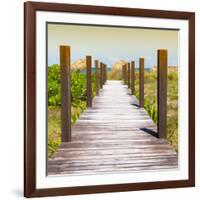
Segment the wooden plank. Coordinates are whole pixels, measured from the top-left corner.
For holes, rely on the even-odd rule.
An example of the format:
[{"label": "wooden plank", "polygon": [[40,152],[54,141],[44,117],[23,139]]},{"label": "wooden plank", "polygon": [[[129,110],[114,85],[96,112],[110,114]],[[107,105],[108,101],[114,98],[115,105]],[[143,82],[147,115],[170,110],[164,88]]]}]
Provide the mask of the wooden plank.
[{"label": "wooden plank", "polygon": [[117,121],[126,120],[130,120],[130,121],[135,120],[142,120],[147,119],[145,120],[149,119],[149,117],[146,113],[146,115],[143,115],[139,114],[135,116],[133,113],[133,117],[131,120],[130,117],[129,116],[123,115],[113,115],[112,119],[110,116],[104,115],[101,113],[101,115],[84,115],[80,116],[80,118],[78,119],[83,120],[97,120],[103,122],[103,121],[107,121],[107,120],[112,122],[114,120],[119,120]]},{"label": "wooden plank", "polygon": [[135,78],[135,63],[133,60],[131,63],[131,94],[134,95],[135,91],[135,82],[134,84]]},{"label": "wooden plank", "polygon": [[[88,160],[91,166],[102,164],[98,167],[102,167],[102,165],[110,165],[111,166],[117,162],[117,164],[122,165],[127,165],[127,164],[131,165],[140,164],[140,166],[144,163],[156,163],[165,161],[176,162],[177,164],[177,160],[175,155],[173,156],[168,156],[164,157],[160,155],[161,156],[154,156],[138,157],[134,156],[130,157],[114,158],[103,158],[99,160],[92,160],[79,158],[75,160],[76,159],[70,159],[70,158],[66,161],[60,160],[56,162],[54,161],[49,163],[51,167],[56,167],[56,163],[57,164],[63,167],[64,165],[68,165],[68,168],[73,167],[76,165],[76,167],[88,166]],[[127,159],[128,158],[130,159]]]},{"label": "wooden plank", "polygon": [[[93,169],[103,169],[103,168],[107,169],[112,167],[117,168],[133,167],[154,165],[158,163],[158,162],[161,164],[171,164],[169,165],[177,164],[177,160],[174,158],[159,158],[161,159],[155,158],[157,159],[146,159],[144,160],[140,159],[135,160],[133,159],[131,163],[131,161],[123,160],[118,159],[113,161],[114,160],[107,160],[109,161],[103,160],[102,162],[96,161],[98,162],[92,161],[90,161],[90,165],[88,165],[88,162],[66,162],[60,165],[61,168],[63,168],[63,170],[74,170],[74,168],[78,168],[80,170],[84,170],[88,168]],[[56,165],[51,165],[52,168],[56,167]],[[117,166],[115,163],[117,160]]]},{"label": "wooden plank", "polygon": [[[156,153],[152,151],[152,152],[139,153],[123,154],[115,155],[117,154],[111,154],[95,155],[97,154],[89,155],[83,154],[78,156],[78,157],[68,155],[66,150],[66,152],[62,155],[54,154],[54,156],[50,161],[49,159],[49,163],[58,163],[58,164],[62,162],[63,163],[70,161],[76,161],[80,160],[85,161],[89,161],[90,164],[90,160],[98,160],[100,163],[102,159],[103,160],[112,160],[120,158],[123,159],[129,159],[129,161],[133,159],[148,159],[149,157],[156,158],[162,157],[164,158],[171,157],[175,159],[177,159],[177,155],[174,153],[170,151],[166,152],[156,152]],[[91,151],[92,153],[92,150]]]},{"label": "wooden plank", "polygon": [[146,153],[124,154],[123,154],[116,156],[116,154],[112,154],[108,155],[104,154],[105,155],[87,155],[85,154],[81,155],[80,154],[78,158],[73,156],[69,156],[67,157],[68,153],[62,155],[64,156],[57,156],[57,152],[56,155],[55,153],[53,158],[49,160],[50,165],[52,162],[53,164],[58,163],[64,163],[68,161],[76,161],[80,160],[84,161],[98,159],[100,163],[102,159],[103,160],[112,160],[120,158],[121,159],[129,159],[129,161],[133,159],[139,159],[158,158],[162,157],[165,158],[170,157],[177,159],[177,154],[174,153],[170,151],[168,152],[152,152],[154,151]]},{"label": "wooden plank", "polygon": [[70,85],[70,46],[60,46],[60,63],[61,71],[60,69],[61,75],[61,138],[62,142],[69,141],[71,140],[71,104]]},{"label": "wooden plank", "polygon": [[95,60],[95,78],[96,90],[96,94],[98,97],[99,93],[99,71],[98,67],[99,65],[99,61],[97,60]]},{"label": "wooden plank", "polygon": [[[134,133],[134,139],[131,140],[133,141],[135,139],[140,138],[144,139],[144,143],[145,142],[145,138],[151,138],[151,135],[146,132],[148,131],[144,130],[143,130],[139,128],[132,128],[131,130],[129,129],[125,131],[124,130],[116,129],[115,136],[125,134],[123,135],[128,134],[132,134]],[[85,135],[89,134],[90,135],[95,134],[93,135],[97,134],[102,135],[100,134],[105,134],[107,135],[112,134],[112,130],[103,130],[99,129],[97,130],[79,130],[73,131],[74,134],[79,135],[83,134]],[[157,129],[154,129],[154,127],[149,128],[149,130],[153,131],[151,132],[156,132],[157,134]],[[143,136],[142,133],[145,133]],[[131,139],[131,136],[129,135],[130,137]],[[136,136],[137,133],[137,138]],[[74,135],[73,137],[75,137]],[[85,139],[87,139],[86,137]],[[75,142],[74,140],[73,142]]]},{"label": "wooden plank", "polygon": [[[74,167],[84,170],[88,168],[88,161],[90,164],[89,166],[95,167],[95,169],[101,169],[105,168],[107,169],[115,165],[115,169],[116,167],[116,162],[118,163],[117,166],[121,168],[127,167],[131,165],[131,166],[135,167],[136,166],[140,166],[140,167],[145,164],[145,166],[149,165],[153,165],[155,166],[158,162],[161,166],[161,164],[171,164],[169,165],[177,164],[177,161],[175,157],[169,157],[165,158],[159,157],[161,158],[157,158],[151,157],[153,158],[145,158],[144,160],[140,159],[129,158],[133,160],[131,161],[126,160],[128,159],[101,159],[100,161],[92,160],[83,160],[81,159],[76,161],[72,160],[65,162],[61,163],[60,161],[59,166],[63,168],[63,170],[67,170],[66,169],[70,171],[74,169]],[[57,163],[56,162],[52,162],[49,167],[52,169],[53,169],[57,167]]]},{"label": "wooden plank", "polygon": [[127,83],[129,89],[130,87],[130,63],[128,63],[127,66],[128,71],[127,74]]},{"label": "wooden plank", "polygon": [[90,149],[92,148],[97,150],[98,149],[111,148],[109,149],[116,148],[120,148],[118,147],[127,148],[132,148],[134,142],[134,147],[138,146],[142,147],[140,146],[159,145],[165,145],[169,147],[170,149],[170,145],[165,141],[161,140],[154,140],[156,141],[148,140],[132,141],[132,140],[128,142],[124,143],[120,142],[120,140],[116,141],[102,143],[90,143],[90,141],[86,142],[84,139],[83,141],[77,142],[73,142],[69,144],[70,143],[62,143],[59,149],[60,150],[64,149],[63,150],[67,148],[69,152],[69,150],[77,150],[82,149],[82,150],[86,149]]},{"label": "wooden plank", "polygon": [[[100,153],[100,151],[103,151],[105,156],[106,153],[110,154],[115,153],[115,154],[117,153],[120,155],[123,151],[123,155],[124,154],[128,153],[132,155],[132,151],[134,153],[136,153],[141,150],[146,152],[151,152],[151,151],[159,149],[160,151],[163,150],[171,152],[171,148],[170,146],[166,146],[163,144],[158,144],[154,145],[154,144],[143,145],[138,145],[136,149],[135,145],[133,149],[133,144],[130,145],[126,147],[124,144],[123,149],[120,145],[118,146],[111,146],[103,148],[104,147],[100,148],[91,147],[85,148],[67,148],[68,154],[66,155],[69,155],[75,153],[81,155],[78,153],[82,153],[83,150],[85,154],[90,155],[88,154],[92,151],[98,153]],[[61,154],[66,152],[66,148],[60,148],[59,151]],[[120,150],[119,148],[120,146]],[[149,150],[150,149],[152,150]]]},{"label": "wooden plank", "polygon": [[87,74],[87,107],[92,107],[92,86],[91,71],[91,67],[92,57],[90,56],[86,56],[86,60]]},{"label": "wooden plank", "polygon": [[[77,169],[70,171],[65,171],[67,170],[62,171],[60,168],[55,170],[55,171],[50,172],[49,175],[54,175],[55,173],[59,175],[63,175],[67,174],[74,175],[72,174],[76,175],[78,171],[81,176],[81,174],[85,175],[100,174],[104,174],[121,173],[121,172],[123,173],[143,171],[161,170],[176,169],[177,169],[177,165],[164,165],[162,166],[152,166],[136,167],[128,168],[114,169],[113,167],[109,169],[99,170],[87,169],[89,170],[77,170]],[[56,172],[59,171],[59,173]]]},{"label": "wooden plank", "polygon": [[82,158],[87,159],[92,158],[90,159],[95,159],[95,157],[101,160],[107,158],[107,159],[114,158],[123,158],[125,154],[127,156],[125,157],[131,158],[135,156],[136,156],[140,157],[141,161],[144,155],[146,156],[154,154],[155,150],[157,153],[156,155],[162,155],[166,153],[172,155],[174,155],[177,160],[177,155],[176,155],[169,149],[159,149],[157,148],[149,150],[146,148],[147,149],[142,148],[133,150],[130,148],[125,151],[120,151],[119,149],[115,151],[116,150],[108,150],[94,151],[93,149],[89,150],[79,151],[60,151],[56,153],[54,158],[52,159],[55,160],[65,160],[73,158],[81,159]]},{"label": "wooden plank", "polygon": [[158,63],[157,62],[158,69],[157,71],[158,75],[158,114],[158,129],[159,137],[162,138],[166,138],[167,136],[167,50],[161,49],[157,51]]},{"label": "wooden plank", "polygon": [[139,102],[141,107],[144,107],[144,58],[140,58],[139,61]]}]

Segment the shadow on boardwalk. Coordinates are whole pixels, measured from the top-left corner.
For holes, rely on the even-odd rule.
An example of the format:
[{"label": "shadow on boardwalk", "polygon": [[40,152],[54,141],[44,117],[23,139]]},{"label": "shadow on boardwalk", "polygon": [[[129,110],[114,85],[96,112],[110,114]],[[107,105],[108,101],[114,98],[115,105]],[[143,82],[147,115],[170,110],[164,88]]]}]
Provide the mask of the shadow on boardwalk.
[{"label": "shadow on boardwalk", "polygon": [[58,150],[48,162],[48,175],[65,174],[92,174],[107,173],[128,172],[152,170],[173,169],[178,167],[178,161],[177,154],[168,143],[166,139],[158,139],[156,136],[157,127],[144,109],[139,107],[139,103],[135,96],[129,96],[127,86],[123,85],[121,81],[107,81],[99,95],[94,98],[92,108],[87,108],[82,114],[77,122],[72,128],[72,141],[67,143],[62,143]]}]

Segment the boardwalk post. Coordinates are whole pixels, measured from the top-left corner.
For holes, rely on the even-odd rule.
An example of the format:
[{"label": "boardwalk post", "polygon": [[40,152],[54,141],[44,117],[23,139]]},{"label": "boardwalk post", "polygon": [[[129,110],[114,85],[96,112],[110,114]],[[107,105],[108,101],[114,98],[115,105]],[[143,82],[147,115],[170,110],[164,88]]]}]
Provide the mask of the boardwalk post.
[{"label": "boardwalk post", "polygon": [[102,76],[102,83],[104,86],[105,80],[105,64],[103,62],[102,69],[102,73],[103,71]]},{"label": "boardwalk post", "polygon": [[124,67],[124,82],[126,86],[127,83],[127,64],[125,64]]},{"label": "boardwalk post", "polygon": [[122,79],[124,82],[125,84],[125,65],[122,65]]},{"label": "boardwalk post", "polygon": [[104,85],[106,81],[106,64],[104,64]]},{"label": "boardwalk post", "polygon": [[96,91],[96,95],[99,95],[99,78],[98,67],[99,63],[98,60],[95,60],[95,77]]},{"label": "boardwalk post", "polygon": [[158,137],[161,138],[166,138],[167,136],[167,50],[162,49],[157,51],[157,67],[158,85]]},{"label": "boardwalk post", "polygon": [[105,64],[105,83],[107,80],[107,64]]},{"label": "boardwalk post", "polygon": [[91,71],[91,61],[92,63],[91,59],[92,60],[91,56],[86,56],[86,60],[87,74],[87,107],[92,107],[92,86]]},{"label": "boardwalk post", "polygon": [[71,140],[71,103],[70,84],[70,46],[60,46],[60,63],[61,71],[60,69],[61,75],[61,138],[62,142],[66,142]]},{"label": "boardwalk post", "polygon": [[144,107],[144,58],[140,58],[139,63],[139,99],[140,107]]},{"label": "boardwalk post", "polygon": [[104,63],[100,62],[100,88],[104,87],[103,86],[103,64]]},{"label": "boardwalk post", "polygon": [[134,95],[135,89],[135,83],[134,85],[135,77],[135,63],[133,60],[131,63],[131,94]]},{"label": "boardwalk post", "polygon": [[103,84],[105,84],[106,80],[106,64],[103,64]]},{"label": "boardwalk post", "polygon": [[123,67],[123,76],[124,84],[126,84],[126,64],[125,64],[121,67]]},{"label": "boardwalk post", "polygon": [[128,70],[127,77],[128,81],[127,79],[128,88],[130,88],[130,63],[128,63],[127,66]]}]

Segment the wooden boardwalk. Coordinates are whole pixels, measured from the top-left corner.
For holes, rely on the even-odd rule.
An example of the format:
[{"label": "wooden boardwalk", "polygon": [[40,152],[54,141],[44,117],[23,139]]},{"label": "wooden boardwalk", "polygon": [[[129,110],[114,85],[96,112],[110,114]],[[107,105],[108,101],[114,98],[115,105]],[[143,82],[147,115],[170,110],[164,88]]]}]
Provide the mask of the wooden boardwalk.
[{"label": "wooden boardwalk", "polygon": [[94,98],[92,108],[87,108],[81,115],[76,124],[72,126],[72,142],[63,142],[58,150],[48,162],[48,175],[68,174],[73,175],[83,174],[116,173],[153,170],[173,169],[178,167],[178,158],[177,154],[168,143],[166,139],[158,139],[156,136],[157,127],[144,109],[139,107],[139,103],[135,96],[130,95],[126,85],[123,85],[121,81],[107,81],[107,82],[100,91],[99,95]]}]

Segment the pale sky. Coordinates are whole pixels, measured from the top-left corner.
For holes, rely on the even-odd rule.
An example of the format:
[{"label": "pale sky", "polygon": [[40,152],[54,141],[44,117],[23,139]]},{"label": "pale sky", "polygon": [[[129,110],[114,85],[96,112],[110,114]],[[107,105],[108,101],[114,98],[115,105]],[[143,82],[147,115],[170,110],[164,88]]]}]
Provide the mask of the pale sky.
[{"label": "pale sky", "polygon": [[173,66],[178,65],[178,31],[172,30],[164,30],[133,28],[110,27],[79,25],[55,24],[48,24],[48,66],[54,64],[59,64],[59,45],[67,45],[71,46],[71,63],[78,59],[83,59],[87,55],[91,55],[93,60],[93,66],[94,64],[94,60],[97,59],[105,63],[109,67],[117,61],[121,59],[125,60],[128,62],[135,60],[136,64],[136,67],[138,67],[138,61],[140,57],[145,57],[145,68],[150,68],[156,65],[157,61],[156,54],[157,56],[157,49],[168,49],[168,65]]}]

